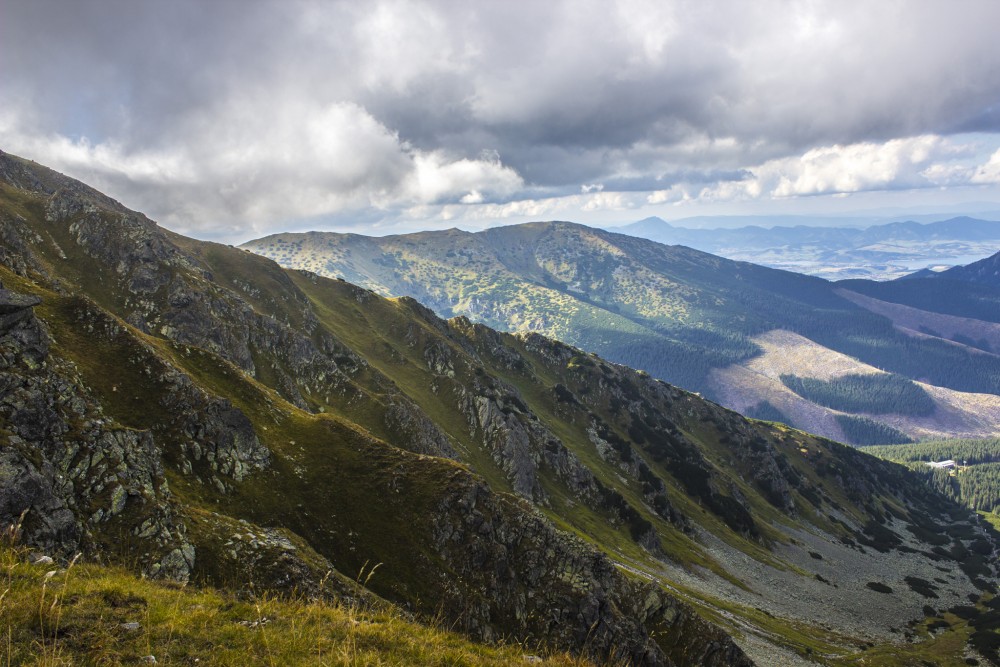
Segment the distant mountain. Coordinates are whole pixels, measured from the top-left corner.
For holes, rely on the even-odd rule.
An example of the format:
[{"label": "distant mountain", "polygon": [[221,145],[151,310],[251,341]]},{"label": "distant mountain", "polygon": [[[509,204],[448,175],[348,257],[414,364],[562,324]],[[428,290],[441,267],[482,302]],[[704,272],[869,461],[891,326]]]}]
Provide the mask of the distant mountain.
[{"label": "distant mountain", "polygon": [[[462,315],[503,330],[543,332],[703,394],[750,415],[782,415],[787,423],[845,441],[865,442],[869,438],[840,416],[861,416],[892,428],[879,438],[913,438],[992,435],[1000,431],[1000,357],[919,332],[914,335],[896,328],[886,315],[871,311],[870,302],[853,296],[850,285],[835,285],[821,279],[730,260],[680,246],[667,246],[640,238],[563,222],[524,224],[471,233],[454,230],[375,238],[331,233],[278,234],[242,246],[289,266],[355,282],[387,296],[411,295],[444,316]],[[936,407],[927,414],[902,414],[897,409],[875,408],[876,401],[816,403],[816,392],[804,396],[799,383],[782,375],[827,382],[820,394],[852,392],[885,393],[876,380],[864,380],[864,389],[850,388],[836,378],[845,374],[876,375],[885,370],[921,383]]]},{"label": "distant mountain", "polygon": [[[243,250],[175,235],[86,186],[33,163],[0,153],[0,552],[5,570],[5,645],[14,662],[122,662],[218,662],[220,646],[242,646],[232,638],[261,637],[247,663],[287,660],[266,638],[298,638],[299,654],[353,664],[477,663],[474,647],[442,632],[429,642],[412,624],[419,621],[508,647],[512,659],[488,664],[525,664],[555,649],[607,665],[743,667],[753,664],[894,664],[962,661],[973,650],[992,660],[997,652],[991,601],[1000,539],[977,515],[947,499],[902,467],[785,426],[752,421],[676,387],[535,333],[504,334],[460,316],[445,321],[411,298],[388,299],[350,283],[290,269]],[[840,311],[865,312],[817,281],[570,225],[532,225],[480,235],[418,235],[386,241],[310,238],[305,257],[333,246],[355,274],[428,281],[443,299],[450,289],[467,288],[460,306],[479,313],[573,320],[610,339],[641,312],[652,332],[671,317],[695,330],[702,316],[727,323],[761,310],[800,311],[806,298]],[[96,567],[112,563],[153,579],[194,584],[183,591]],[[627,313],[605,321],[587,299]],[[229,589],[228,599],[193,591],[201,585]],[[449,262],[450,275],[438,275],[433,249]],[[311,638],[313,629],[332,626],[332,637]],[[81,552],[86,566],[71,571],[70,559]]]},{"label": "distant mountain", "polygon": [[914,268],[961,263],[995,252],[1000,243],[1000,222],[961,217],[927,223],[896,222],[860,228],[843,226],[781,225],[768,227],[753,225],[734,228],[690,228],[671,225],[654,216],[613,230],[667,244],[680,244],[729,258],[747,261],[833,279],[858,278],[896,278],[912,273]]},{"label": "distant mountain", "polygon": [[940,273],[937,277],[947,279],[967,281],[985,284],[1000,288],[1000,252],[976,262],[963,266],[954,267]]}]

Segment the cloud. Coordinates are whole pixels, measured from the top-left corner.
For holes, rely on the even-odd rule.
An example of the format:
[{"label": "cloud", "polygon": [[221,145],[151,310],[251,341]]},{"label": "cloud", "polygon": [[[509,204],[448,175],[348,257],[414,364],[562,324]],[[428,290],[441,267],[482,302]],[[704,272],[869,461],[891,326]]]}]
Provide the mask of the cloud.
[{"label": "cloud", "polygon": [[612,210],[619,211],[635,208],[635,204],[632,202],[631,198],[620,192],[601,192],[588,196],[581,208],[582,211]]},{"label": "cloud", "polygon": [[85,138],[73,141],[62,135],[21,136],[0,130],[7,151],[26,154],[58,169],[69,171],[100,188],[129,193],[133,205],[173,228],[207,234],[228,232],[239,228],[262,229],[276,220],[299,219],[369,209],[386,210],[453,200],[479,204],[488,197],[511,195],[524,184],[518,175],[492,155],[476,158],[451,158],[440,152],[426,153],[412,148],[355,103],[326,105],[294,104],[272,107],[266,112],[250,100],[242,100],[227,111],[224,127],[207,134],[196,143],[155,150],[128,150],[115,140],[95,145]]},{"label": "cloud", "polygon": [[730,178],[704,179],[700,182],[680,179],[669,188],[655,190],[646,198],[649,204],[675,203],[696,198],[713,201],[753,200],[763,198],[788,198],[888,190],[927,188],[975,183],[973,176],[987,169],[988,165],[977,169],[969,163],[978,155],[978,147],[971,143],[958,142],[936,135],[925,135],[877,143],[873,142],[815,147],[798,156],[769,160],[740,172],[729,174]]},{"label": "cloud", "polygon": [[924,171],[935,158],[950,158],[953,153],[961,151],[939,136],[926,135],[913,138],[891,140],[880,144],[867,142],[843,146],[837,145],[812,149],[797,159],[785,159],[768,162],[755,171],[755,179],[762,191],[768,191],[775,197],[857,192],[867,190],[926,186],[928,182]]},{"label": "cloud", "polygon": [[502,164],[499,159],[489,155],[475,159],[450,160],[439,152],[422,154],[418,152],[414,157],[414,168],[409,175],[405,188],[411,200],[427,203],[436,203],[460,195],[463,203],[482,203],[488,196],[505,197],[518,191],[525,184],[516,172]]},{"label": "cloud", "polygon": [[976,169],[970,179],[971,183],[986,184],[1000,184],[1000,148],[993,153],[988,161]]},{"label": "cloud", "polygon": [[109,194],[189,234],[246,236],[306,219],[329,224],[389,224],[412,215],[471,220],[550,214],[580,215],[699,199],[725,201],[997,182],[995,163],[956,153],[952,134],[975,130],[993,152],[1000,141],[1000,52],[993,47],[1000,3],[970,0],[959,11],[946,3],[872,3],[861,0],[760,1],[644,0],[559,0],[543,3],[467,3],[456,0],[378,0],[368,3],[326,0],[234,0],[157,2],[36,0],[6,4],[0,28],[0,148],[37,159],[108,190]]}]

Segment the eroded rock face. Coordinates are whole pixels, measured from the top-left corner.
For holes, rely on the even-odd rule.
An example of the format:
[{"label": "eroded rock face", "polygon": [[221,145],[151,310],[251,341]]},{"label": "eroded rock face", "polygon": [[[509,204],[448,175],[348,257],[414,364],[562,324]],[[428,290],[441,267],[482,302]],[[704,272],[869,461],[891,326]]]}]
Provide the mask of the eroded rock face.
[{"label": "eroded rock face", "polygon": [[475,379],[467,390],[463,388],[460,394],[459,407],[465,416],[472,436],[480,438],[506,475],[515,492],[530,500],[544,504],[547,498],[540,481],[541,468],[548,468],[582,501],[593,501],[601,496],[594,476],[565,445],[560,439],[538,420],[519,396],[516,389],[494,378],[483,377]]},{"label": "eroded rock face", "polygon": [[[550,523],[527,505],[493,493],[480,483],[471,483],[445,498],[435,516],[434,539],[440,555],[450,564],[464,586],[442,582],[448,595],[444,603],[460,610],[465,632],[488,641],[512,630],[523,636],[548,637],[554,645],[578,650],[582,646],[600,661],[627,661],[639,665],[675,665],[740,666],[753,664],[720,629],[701,620],[691,609],[653,586],[628,581],[606,557],[576,538],[553,529]],[[479,592],[470,598],[468,590]]]},{"label": "eroded rock face", "polygon": [[23,514],[22,539],[35,548],[66,557],[80,550],[100,553],[102,544],[123,534],[134,541],[135,556],[150,574],[186,580],[194,559],[194,550],[185,537],[184,525],[176,518],[156,444],[150,432],[120,428],[105,418],[96,400],[85,389],[70,364],[48,358],[48,332],[31,310],[40,299],[0,289],[0,506],[0,526],[16,523]]}]

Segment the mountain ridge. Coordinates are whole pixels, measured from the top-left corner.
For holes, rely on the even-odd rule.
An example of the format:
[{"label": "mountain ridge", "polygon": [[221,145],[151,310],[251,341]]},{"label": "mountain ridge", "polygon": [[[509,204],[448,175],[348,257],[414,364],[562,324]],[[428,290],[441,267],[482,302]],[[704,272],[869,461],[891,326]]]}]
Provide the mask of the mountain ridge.
[{"label": "mountain ridge", "polygon": [[[242,246],[290,266],[345,278],[386,295],[410,294],[446,317],[461,314],[494,327],[517,331],[540,331],[716,399],[726,395],[729,383],[719,368],[738,373],[764,351],[757,339],[789,330],[833,351],[858,358],[876,372],[882,369],[950,390],[972,394],[1000,395],[1000,366],[945,339],[896,328],[892,320],[846,289],[877,297],[880,284],[858,281],[831,284],[821,279],[722,258],[681,246],[671,246],[566,222],[538,222],[490,229],[482,232],[438,232],[380,237],[348,236],[325,232],[274,235]],[[825,417],[794,424],[833,438],[845,438],[843,430]],[[987,436],[997,433],[1000,423],[990,422],[960,434]],[[750,406],[765,400],[770,390],[762,384]],[[742,398],[726,405],[746,409],[747,401]],[[986,301],[967,300],[985,312]]]},{"label": "mountain ridge", "polygon": [[968,265],[953,267],[940,273],[936,277],[948,279],[961,280],[987,284],[995,287],[1000,286],[1000,252]]}]

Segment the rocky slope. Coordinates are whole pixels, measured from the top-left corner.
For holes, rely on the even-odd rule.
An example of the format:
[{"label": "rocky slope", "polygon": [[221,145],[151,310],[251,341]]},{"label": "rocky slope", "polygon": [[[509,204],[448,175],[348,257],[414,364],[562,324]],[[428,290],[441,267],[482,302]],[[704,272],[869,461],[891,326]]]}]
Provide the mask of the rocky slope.
[{"label": "rocky slope", "polygon": [[971,514],[932,494],[902,468],[793,430],[748,420],[691,394],[537,334],[504,335],[461,316],[445,321],[412,299],[386,299],[353,284],[293,271],[245,251],[178,237],[75,181],[13,156],[0,155],[0,387],[0,524],[25,516],[25,539],[58,558],[81,549],[87,557],[129,563],[154,576],[333,597],[360,595],[352,579],[423,618],[439,617],[477,639],[513,638],[643,665],[741,665],[756,660],[851,662],[862,649],[906,641],[898,633],[908,622],[930,656],[939,647],[924,629],[936,611],[905,579],[948,582],[930,585],[941,609],[990,595],[995,537]]}]

